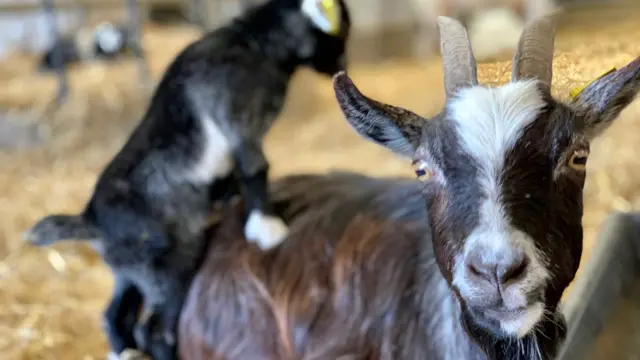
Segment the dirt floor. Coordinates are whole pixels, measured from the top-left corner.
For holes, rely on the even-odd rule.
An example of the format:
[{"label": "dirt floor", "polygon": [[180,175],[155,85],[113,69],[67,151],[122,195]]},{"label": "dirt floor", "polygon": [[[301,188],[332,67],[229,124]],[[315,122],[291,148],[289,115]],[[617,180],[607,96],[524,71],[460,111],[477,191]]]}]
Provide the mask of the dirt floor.
[{"label": "dirt floor", "polygon": [[[24,112],[29,110],[38,123],[45,125],[44,142],[40,147],[0,150],[0,351],[2,359],[104,359],[107,346],[101,328],[101,312],[110,294],[112,281],[109,271],[87,246],[68,243],[45,249],[35,249],[22,246],[20,234],[38,218],[52,212],[78,212],[92,190],[97,174],[121,146],[144,110],[148,95],[141,89],[135,66],[130,62],[113,65],[94,65],[75,68],[71,74],[71,96],[69,101],[55,113],[37,115],[55,94],[56,84],[53,77],[34,74],[34,58],[16,56],[0,65],[0,106]],[[347,124],[334,101],[330,80],[304,70],[296,76],[282,118],[267,138],[267,152],[275,177],[290,173],[320,172],[333,168],[343,168],[378,175],[411,175],[410,164],[377,146],[361,140]],[[638,11],[613,13],[604,22],[602,13],[593,12],[564,20],[558,34],[553,92],[558,96],[567,99],[570,86],[584,83],[614,66],[623,66],[640,54],[640,27]],[[640,101],[635,101],[604,137],[593,142],[585,194],[585,260],[589,257],[595,233],[604,217],[613,209],[627,210],[640,208],[640,160],[635,149],[640,139]],[[420,60],[401,56],[367,62],[356,57],[350,74],[363,91],[379,100],[406,107],[425,115],[437,114],[444,100],[441,65],[438,58]],[[146,28],[143,40],[153,75],[156,79],[175,54],[198,34],[194,28]],[[481,81],[497,84],[509,81],[510,62],[482,64],[479,70]],[[368,43],[363,41],[354,46],[354,53],[365,54],[357,48]],[[404,45],[394,41],[399,55]],[[382,50],[382,42],[368,42]]]}]

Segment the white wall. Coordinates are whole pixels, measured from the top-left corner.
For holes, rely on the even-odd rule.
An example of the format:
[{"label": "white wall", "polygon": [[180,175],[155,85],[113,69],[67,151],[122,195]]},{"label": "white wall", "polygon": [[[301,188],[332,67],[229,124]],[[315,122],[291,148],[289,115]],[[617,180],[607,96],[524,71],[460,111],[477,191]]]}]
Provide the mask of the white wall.
[{"label": "white wall", "polygon": [[[28,51],[40,52],[49,47],[53,40],[53,35],[49,30],[49,20],[40,6],[42,0],[0,0],[0,4],[33,4],[38,6],[33,11],[11,12],[0,12],[0,61],[14,49],[22,49]],[[122,0],[121,5],[117,3],[113,6],[88,11],[85,18],[82,14],[83,9],[79,7],[61,9],[57,9],[57,28],[60,33],[67,33],[73,31],[83,24],[91,25],[101,21],[126,21],[125,14],[125,1]]]},{"label": "white wall", "polygon": [[415,11],[411,2],[407,0],[345,0],[350,9],[353,22],[353,26],[359,30],[370,31],[374,31],[380,27],[401,25],[407,23],[412,23],[416,17]]},{"label": "white wall", "polygon": [[[0,15],[0,60],[6,56],[8,52],[15,48],[21,48],[32,51],[44,49],[52,40],[52,35],[49,30],[46,17],[40,13],[19,13],[14,14],[9,13]],[[73,16],[70,14],[60,14],[59,18],[59,28],[64,29],[68,27],[77,20],[77,16]]]},{"label": "white wall", "polygon": [[[49,30],[47,19],[42,10],[38,11],[13,13],[11,12],[0,12],[0,60],[6,56],[8,52],[15,48],[23,48],[27,50],[42,50],[52,42],[52,35]],[[79,13],[65,12],[60,11],[58,17],[58,27],[62,30],[67,30],[79,22]],[[0,4],[22,3],[35,4],[39,4],[40,0],[0,0]]]}]

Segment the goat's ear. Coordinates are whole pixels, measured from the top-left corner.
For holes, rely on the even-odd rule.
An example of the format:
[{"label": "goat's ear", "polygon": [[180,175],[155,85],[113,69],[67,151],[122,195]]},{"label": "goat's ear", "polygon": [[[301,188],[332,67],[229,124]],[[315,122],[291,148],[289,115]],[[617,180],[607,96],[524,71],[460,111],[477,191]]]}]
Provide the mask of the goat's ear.
[{"label": "goat's ear", "polygon": [[587,138],[592,139],[600,135],[619,115],[634,99],[640,89],[640,56],[623,68],[612,72],[598,79],[586,87],[574,100],[574,104],[578,110],[584,111],[584,132]]},{"label": "goat's ear", "polygon": [[418,147],[426,120],[413,112],[397,107],[381,103],[362,94],[343,70],[334,76],[334,88],[337,100],[344,115],[355,130],[362,136],[367,139],[383,146],[400,155],[411,157]]},{"label": "goat's ear", "polygon": [[73,216],[67,215],[50,215],[43,218],[25,232],[24,237],[25,241],[36,246],[43,246],[50,245],[61,240],[68,240],[72,239],[79,240],[90,240],[100,237],[100,232],[91,225],[86,223],[84,219],[78,215]]}]

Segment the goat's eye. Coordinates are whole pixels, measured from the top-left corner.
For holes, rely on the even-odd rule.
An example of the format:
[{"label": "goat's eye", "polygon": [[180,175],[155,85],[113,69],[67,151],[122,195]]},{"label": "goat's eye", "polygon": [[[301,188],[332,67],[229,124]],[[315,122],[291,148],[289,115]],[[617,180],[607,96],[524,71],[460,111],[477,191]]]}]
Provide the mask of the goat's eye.
[{"label": "goat's eye", "polygon": [[576,170],[583,171],[586,169],[586,166],[589,154],[589,151],[585,150],[578,150],[574,152],[570,158],[569,163],[568,165],[572,168]]},{"label": "goat's eye", "polygon": [[431,178],[433,174],[432,172],[424,161],[417,160],[412,163],[412,164],[416,174],[417,178],[421,181],[425,182],[431,179]]}]

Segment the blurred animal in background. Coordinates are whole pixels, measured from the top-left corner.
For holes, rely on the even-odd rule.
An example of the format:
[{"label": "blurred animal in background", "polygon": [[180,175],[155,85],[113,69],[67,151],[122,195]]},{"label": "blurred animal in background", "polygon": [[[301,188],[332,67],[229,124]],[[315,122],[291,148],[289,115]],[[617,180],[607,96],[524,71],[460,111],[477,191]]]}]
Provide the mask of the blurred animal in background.
[{"label": "blurred animal in background", "polygon": [[510,57],[514,52],[521,33],[527,20],[553,13],[559,9],[555,0],[412,0],[418,12],[420,32],[417,46],[421,54],[429,54],[437,50],[437,29],[436,20],[438,16],[448,16],[458,19],[466,26],[474,52],[477,61],[482,62],[496,60],[504,60]]},{"label": "blurred animal in background", "polygon": [[511,82],[497,88],[478,84],[476,65],[464,26],[452,18],[439,18],[446,100],[441,112],[429,120],[407,110],[366,97],[344,72],[334,77],[334,91],[345,118],[359,135],[411,161],[417,179],[376,178],[345,172],[320,175],[292,175],[272,182],[272,201],[292,229],[285,244],[266,253],[248,247],[242,236],[242,223],[234,219],[233,211],[221,222],[205,261],[192,286],[180,318],[180,358],[191,360],[297,359],[508,360],[554,360],[566,335],[566,322],[558,303],[574,278],[581,262],[583,239],[583,195],[590,142],[602,134],[634,99],[640,89],[640,56],[631,63],[590,83],[572,102],[559,102],[551,93],[555,27],[553,16],[531,20],[525,27],[515,55]]},{"label": "blurred animal in background", "polygon": [[47,71],[58,69],[60,66],[56,64],[53,57],[56,51],[61,50],[63,66],[67,66],[74,63],[97,60],[113,60],[124,54],[133,54],[129,50],[130,34],[127,27],[113,24],[108,22],[102,22],[93,29],[81,28],[69,36],[60,37],[44,54],[41,59],[39,66],[40,70]]},{"label": "blurred animal in background", "polygon": [[[227,202],[240,193],[247,206],[245,233],[247,238],[264,250],[277,246],[287,234],[287,226],[274,212],[268,194],[268,163],[262,147],[264,137],[283,108],[290,80],[299,66],[307,66],[328,77],[346,68],[346,46],[351,24],[347,7],[343,0],[271,0],[253,8],[189,45],[170,64],[158,85],[142,120],[123,147],[100,175],[91,197],[83,211],[77,215],[49,215],[39,220],[25,235],[28,242],[37,246],[49,245],[64,239],[89,239],[115,273],[114,296],[105,312],[106,330],[113,351],[118,355],[126,348],[139,349],[153,356],[156,360],[173,359],[175,355],[175,331],[183,299],[207,245],[203,232],[209,225],[216,204]],[[145,301],[142,316],[137,316],[141,298]]]}]

